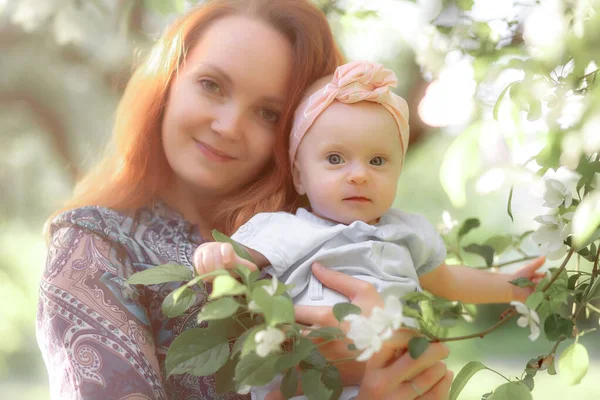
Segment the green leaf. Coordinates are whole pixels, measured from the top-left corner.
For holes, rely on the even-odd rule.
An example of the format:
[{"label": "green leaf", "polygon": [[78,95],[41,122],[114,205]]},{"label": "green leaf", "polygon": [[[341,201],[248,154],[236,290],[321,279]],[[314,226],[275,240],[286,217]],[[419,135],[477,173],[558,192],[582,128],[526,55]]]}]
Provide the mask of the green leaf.
[{"label": "green leaf", "polygon": [[402,299],[408,302],[417,302],[430,300],[434,299],[434,296],[429,293],[425,292],[420,292],[414,291],[416,292],[410,292],[401,297],[403,298]]},{"label": "green leaf", "polygon": [[162,304],[162,310],[165,315],[170,318],[173,318],[182,314],[192,306],[193,306],[196,300],[196,292],[185,286],[183,286],[171,292],[164,300]]},{"label": "green leaf", "polygon": [[357,306],[353,304],[349,303],[336,303],[333,308],[333,313],[336,319],[340,322],[342,322],[344,318],[348,315],[353,314],[361,314],[361,309]]},{"label": "green leaf", "polygon": [[509,281],[512,285],[517,286],[521,288],[530,287],[534,287],[537,285],[527,278],[523,277],[519,277],[519,278]]},{"label": "green leaf", "polygon": [[511,236],[503,235],[499,235],[491,237],[483,244],[494,248],[496,254],[500,254],[504,252],[508,247],[512,245],[513,240]]},{"label": "green leaf", "polygon": [[524,384],[520,382],[508,382],[498,387],[487,400],[531,400],[532,396],[530,391],[528,387]]},{"label": "green leaf", "polygon": [[246,287],[236,280],[236,279],[229,275],[219,275],[214,279],[212,291],[209,297],[210,300],[224,296],[233,296],[242,294],[246,292]]},{"label": "green leaf", "polygon": [[289,399],[295,396],[298,385],[298,371],[294,368],[289,368],[284,375],[280,386],[280,390],[286,399]]},{"label": "green leaf", "polygon": [[323,400],[328,399],[332,396],[333,391],[327,388],[321,379],[322,371],[314,369],[310,369],[303,372],[302,377],[302,386],[305,396],[310,400]]},{"label": "green leaf", "polygon": [[313,367],[320,369],[327,365],[327,361],[324,357],[318,350],[315,346],[309,353],[308,356],[305,357],[300,364],[300,367],[304,369],[309,369]]},{"label": "green leaf", "polygon": [[194,328],[186,330],[176,337],[169,347],[165,363],[165,368],[169,376],[180,364],[187,363],[205,362],[209,350],[218,346],[223,343],[228,344],[228,338],[235,333],[235,321],[210,321],[207,328]]},{"label": "green leaf", "polygon": [[479,219],[475,218],[470,218],[466,220],[465,220],[461,226],[458,233],[458,238],[459,240],[468,233],[472,230],[480,226],[480,222]]},{"label": "green leaf", "polygon": [[554,359],[553,359],[548,368],[548,374],[553,376],[557,374],[556,367],[556,363]]},{"label": "green leaf", "polygon": [[316,349],[316,345],[310,340],[302,337],[300,337],[296,343],[294,352],[290,353],[282,354],[275,366],[276,371],[283,371],[295,366],[299,365],[301,361],[308,357]]},{"label": "green leaf", "polygon": [[412,359],[416,359],[422,354],[426,351],[429,346],[429,340],[422,336],[418,337],[414,337],[409,340],[408,346],[409,352]]},{"label": "green leaf", "polygon": [[577,281],[581,275],[582,274],[573,274],[573,275],[569,277],[567,286],[569,290],[574,290],[576,286]]},{"label": "green leaf", "polygon": [[145,285],[160,284],[168,282],[181,281],[188,281],[192,279],[193,275],[192,271],[184,266],[178,264],[171,263],[145,269],[146,270],[135,273],[130,278],[126,280],[126,283],[131,284],[140,284]]},{"label": "green leaf", "polygon": [[474,375],[476,373],[484,369],[488,369],[485,365],[480,362],[476,361],[471,361],[465,365],[457,375],[452,383],[449,400],[456,400],[463,389],[468,382]]},{"label": "green leaf", "polygon": [[500,94],[494,106],[493,111],[493,117],[497,122],[499,117],[498,117],[500,106],[502,101],[506,94],[513,84],[514,84],[522,81],[517,81],[511,83],[506,86]]},{"label": "green leaf", "polygon": [[567,319],[556,313],[549,315],[545,320],[544,325],[544,331],[546,335],[548,340],[555,341],[559,339],[563,336],[569,338],[572,336],[574,324],[570,319]]},{"label": "green leaf", "polygon": [[252,298],[263,313],[268,324],[272,326],[283,323],[294,323],[295,319],[295,315],[292,301],[287,295],[279,295],[271,296],[261,287],[255,287],[252,293]]},{"label": "green leaf", "polygon": [[539,99],[532,99],[529,104],[529,109],[527,117],[528,122],[529,121],[535,121],[539,119],[541,117],[542,113],[542,109],[541,100]]},{"label": "green leaf", "polygon": [[572,385],[578,384],[587,372],[589,364],[589,358],[587,350],[584,346],[576,342],[565,349],[559,358],[558,363],[558,371],[560,376],[567,384]]},{"label": "green leaf", "polygon": [[511,186],[510,193],[509,191],[509,196],[507,206],[507,212],[512,222],[514,222],[514,219],[512,211],[512,201],[514,189],[514,186]]},{"label": "green leaf", "polygon": [[321,379],[327,388],[333,391],[332,392],[331,399],[338,399],[343,390],[340,372],[338,368],[330,364],[325,367],[322,371]]},{"label": "green leaf", "polygon": [[234,314],[238,309],[240,305],[235,299],[228,297],[218,299],[212,302],[206,303],[197,317],[199,321],[205,321],[228,318]]},{"label": "green leaf", "polygon": [[316,337],[325,339],[325,340],[337,338],[345,338],[345,333],[338,328],[334,327],[323,327],[314,330],[309,333],[306,337]]},{"label": "green leaf", "polygon": [[582,248],[585,243],[590,243],[590,241],[599,229],[600,221],[600,191],[594,191],[583,198],[582,202],[577,207],[572,218],[573,245],[578,248]]},{"label": "green leaf", "polygon": [[470,11],[472,7],[474,4],[474,0],[457,0],[456,3],[459,8],[463,11]]},{"label": "green leaf", "polygon": [[542,292],[537,291],[533,293],[526,299],[525,304],[528,308],[535,310],[540,304],[544,299],[544,293]]},{"label": "green leaf", "polygon": [[175,366],[168,375],[183,374],[187,373],[196,376],[206,376],[214,374],[217,371],[226,363],[229,357],[230,351],[228,343],[223,343],[211,348],[199,355]]},{"label": "green leaf", "polygon": [[487,267],[491,267],[493,264],[494,254],[494,250],[491,246],[485,245],[481,245],[473,243],[467,246],[463,247],[464,252],[473,253],[479,255],[484,258],[486,263]]},{"label": "green leaf", "polygon": [[235,252],[238,256],[249,261],[254,263],[250,255],[245,248],[231,238],[215,229],[212,233],[213,238],[218,242],[230,243],[232,245]]},{"label": "green leaf", "polygon": [[263,358],[252,352],[241,358],[236,367],[235,376],[240,385],[260,386],[265,385],[273,379],[277,373],[274,367],[280,355],[276,354],[271,354],[264,358]]}]

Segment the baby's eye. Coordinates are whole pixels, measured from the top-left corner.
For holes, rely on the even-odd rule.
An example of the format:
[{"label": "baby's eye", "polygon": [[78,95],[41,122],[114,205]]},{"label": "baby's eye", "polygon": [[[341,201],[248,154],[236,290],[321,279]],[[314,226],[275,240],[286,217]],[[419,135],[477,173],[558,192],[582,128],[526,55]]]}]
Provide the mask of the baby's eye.
[{"label": "baby's eye", "polygon": [[219,84],[209,79],[202,79],[201,78],[200,83],[204,89],[210,92],[214,93],[218,93],[220,92],[220,88]]},{"label": "baby's eye", "polygon": [[259,112],[260,117],[265,121],[269,123],[276,123],[279,121],[279,117],[280,117],[279,113],[268,109],[263,109],[259,110]]},{"label": "baby's eye", "polygon": [[386,161],[383,157],[379,156],[375,156],[370,160],[370,164],[376,166],[380,166],[384,165]]},{"label": "baby's eye", "polygon": [[330,154],[326,158],[329,163],[333,165],[337,165],[343,163],[343,159],[342,159],[341,155],[337,154]]}]

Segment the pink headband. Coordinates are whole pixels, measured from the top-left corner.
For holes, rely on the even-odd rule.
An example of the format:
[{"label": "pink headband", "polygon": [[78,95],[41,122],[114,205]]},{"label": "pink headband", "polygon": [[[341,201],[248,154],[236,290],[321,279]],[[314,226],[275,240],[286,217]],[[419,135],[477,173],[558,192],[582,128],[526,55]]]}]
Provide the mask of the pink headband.
[{"label": "pink headband", "polygon": [[407,102],[401,97],[392,92],[391,88],[396,86],[397,80],[395,73],[379,64],[367,61],[355,61],[338,67],[335,72],[331,83],[321,88],[300,104],[296,112],[290,138],[290,160],[293,165],[299,144],[304,136],[320,114],[336,100],[348,104],[364,101],[379,102],[394,118],[399,128],[402,149],[404,158],[408,145],[409,133],[408,118],[409,114]]}]

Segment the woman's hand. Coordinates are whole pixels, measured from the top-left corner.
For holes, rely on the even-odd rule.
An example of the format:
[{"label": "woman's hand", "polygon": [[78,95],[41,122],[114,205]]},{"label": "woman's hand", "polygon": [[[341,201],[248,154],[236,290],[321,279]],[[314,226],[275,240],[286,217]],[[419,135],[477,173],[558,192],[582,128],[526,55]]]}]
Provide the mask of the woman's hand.
[{"label": "woman's hand", "polygon": [[396,358],[395,353],[400,349],[405,350],[412,334],[404,334],[400,332],[392,341],[384,344],[384,348],[367,361],[364,377],[356,400],[389,399],[410,400],[414,399],[425,400],[447,400],[454,373],[447,370],[445,363],[440,361],[448,356],[448,348],[441,343],[432,343],[425,352],[414,361],[406,350],[400,357]]},{"label": "woman's hand", "polygon": [[[413,330],[403,329],[396,333],[395,337],[385,343],[382,349],[367,362],[348,361],[336,363],[344,385],[361,385],[358,399],[412,399],[443,400],[447,399],[453,375],[441,360],[448,356],[448,348],[440,343],[432,344],[417,360],[413,360],[406,351],[408,342],[417,332]],[[324,268],[316,262],[313,266],[313,273],[324,285],[345,295],[367,315],[376,306],[383,307],[383,300],[372,284],[342,273]],[[332,307],[320,306],[296,306],[296,317],[299,322],[307,325],[326,326],[338,326],[338,322],[333,315]],[[349,341],[340,340],[327,343],[318,348],[328,360],[340,359],[357,356],[357,352],[348,350]],[[266,398],[269,400],[283,399],[281,394],[273,392]],[[345,329],[344,323],[341,329]]]}]

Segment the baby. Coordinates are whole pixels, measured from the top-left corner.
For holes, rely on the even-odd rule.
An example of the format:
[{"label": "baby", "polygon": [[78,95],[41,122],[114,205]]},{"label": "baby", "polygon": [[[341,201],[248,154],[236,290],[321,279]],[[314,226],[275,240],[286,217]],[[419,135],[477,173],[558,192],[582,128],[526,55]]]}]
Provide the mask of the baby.
[{"label": "baby", "polygon": [[[514,274],[497,274],[461,266],[446,266],[444,242],[433,226],[422,216],[408,213],[392,208],[409,140],[408,109],[406,101],[391,91],[397,81],[394,72],[376,63],[357,61],[340,66],[333,75],[320,80],[309,88],[307,97],[297,109],[291,134],[289,154],[292,167],[294,185],[298,194],[308,196],[310,209],[299,208],[295,214],[280,212],[257,214],[231,237],[247,248],[258,268],[271,267],[268,271],[285,284],[293,284],[290,294],[295,304],[312,305],[331,305],[349,300],[340,294],[323,286],[311,273],[311,265],[315,262],[370,282],[380,291],[390,291],[399,296],[422,288],[439,296],[468,303],[501,303],[525,299],[532,289],[512,286],[509,281],[518,277],[537,279],[544,275],[536,271],[544,260],[537,259]],[[194,257],[195,267],[200,274],[223,268],[232,268],[237,264],[247,264],[234,253],[231,245],[211,242],[199,246]],[[341,398],[347,399],[356,394],[355,388],[345,388]]]}]

